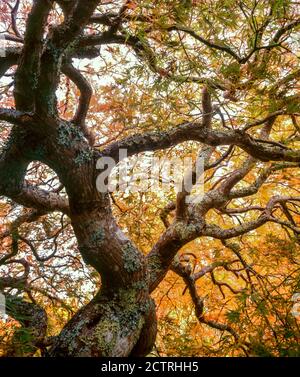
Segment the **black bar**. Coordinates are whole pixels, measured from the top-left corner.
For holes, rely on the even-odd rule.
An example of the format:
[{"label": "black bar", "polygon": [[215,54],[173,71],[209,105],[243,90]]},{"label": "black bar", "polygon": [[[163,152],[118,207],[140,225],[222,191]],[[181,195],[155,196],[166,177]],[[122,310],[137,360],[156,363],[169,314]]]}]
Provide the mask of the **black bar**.
[{"label": "black bar", "polygon": [[157,375],[161,373],[165,373],[169,375],[181,374],[198,376],[203,375],[207,377],[214,373],[220,373],[220,377],[228,373],[232,375],[236,373],[241,377],[245,373],[250,373],[255,377],[254,373],[261,375],[261,373],[267,373],[266,376],[276,372],[285,376],[289,373],[295,373],[300,367],[300,358],[175,358],[152,358],[147,358],[51,358],[4,358],[0,359],[0,376],[3,377],[14,375],[16,371],[21,372],[23,376],[35,376],[44,377],[44,374],[51,375],[55,377],[65,376],[98,377],[115,374],[120,375],[134,376],[141,375]]}]

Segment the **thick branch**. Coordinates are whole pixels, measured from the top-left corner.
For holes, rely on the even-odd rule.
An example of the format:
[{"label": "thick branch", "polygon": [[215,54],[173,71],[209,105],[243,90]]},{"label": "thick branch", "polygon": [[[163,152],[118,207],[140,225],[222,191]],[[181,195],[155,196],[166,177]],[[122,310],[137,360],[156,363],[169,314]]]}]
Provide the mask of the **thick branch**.
[{"label": "thick branch", "polygon": [[33,115],[30,113],[26,113],[11,109],[0,108],[0,120],[2,120],[8,122],[12,124],[19,125],[25,125],[27,124],[26,119],[28,120],[28,117],[30,117]]},{"label": "thick branch", "polygon": [[72,121],[80,126],[84,126],[86,117],[89,109],[89,106],[92,94],[92,87],[79,70],[72,66],[72,64],[68,64],[63,66],[62,72],[68,77],[72,80],[79,90],[80,94],[79,105],[76,113]]},{"label": "thick branch", "polygon": [[57,114],[55,93],[59,80],[60,67],[64,53],[75,39],[79,36],[83,29],[87,24],[95,9],[99,3],[99,0],[93,0],[87,1],[81,0],[76,2],[76,6],[71,11],[65,19],[63,23],[57,27],[53,29],[52,34],[47,43],[47,45],[41,57],[41,70],[39,80],[38,79],[36,105],[38,110],[42,113],[53,115]]},{"label": "thick branch", "polygon": [[17,203],[29,208],[33,208],[40,211],[45,211],[50,212],[59,211],[68,214],[69,210],[68,200],[61,196],[56,193],[44,190],[37,187],[29,184],[25,182],[19,193],[8,196],[12,199]]},{"label": "thick branch", "polygon": [[30,111],[34,110],[34,104],[35,90],[37,82],[37,78],[39,71],[40,56],[43,45],[43,34],[48,15],[51,9],[52,4],[52,0],[47,1],[41,0],[36,0],[33,5],[31,12],[28,18],[24,41],[24,45],[21,60],[18,67],[15,78],[15,90],[14,92],[17,109],[26,111]]},{"label": "thick branch", "polygon": [[300,151],[296,150],[292,150],[282,146],[275,145],[270,141],[258,140],[246,133],[238,130],[228,130],[224,131],[212,130],[208,130],[198,123],[193,122],[179,125],[171,130],[160,132],[157,131],[134,135],[118,141],[111,144],[103,150],[102,154],[110,156],[119,162],[119,149],[127,149],[128,156],[134,155],[146,151],[154,151],[169,148],[180,143],[191,140],[198,141],[211,146],[224,145],[234,145],[238,146],[255,158],[264,161],[283,161],[300,162]]}]

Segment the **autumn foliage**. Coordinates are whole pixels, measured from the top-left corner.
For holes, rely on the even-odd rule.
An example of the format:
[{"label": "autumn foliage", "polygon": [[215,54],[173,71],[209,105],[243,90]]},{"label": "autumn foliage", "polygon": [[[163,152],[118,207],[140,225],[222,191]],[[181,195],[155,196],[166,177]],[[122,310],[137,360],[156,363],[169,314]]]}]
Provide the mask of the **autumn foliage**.
[{"label": "autumn foliage", "polygon": [[[0,291],[7,299],[7,315],[0,323],[0,356],[78,355],[86,345],[86,356],[118,355],[193,356],[300,356],[300,178],[299,171],[300,155],[299,36],[300,20],[299,3],[287,0],[233,0],[81,1],[3,0],[0,4],[0,41],[6,52],[0,59],[1,92],[0,127],[1,136],[0,187]],[[102,197],[96,191],[96,160],[102,156],[116,157],[120,148],[128,149],[130,157],[143,161],[149,156],[204,158],[204,196],[199,205],[187,205],[184,200],[187,193],[177,194],[172,186],[169,191],[121,192],[117,190]],[[108,329],[101,323],[101,331],[112,331],[115,337],[128,336],[130,347],[122,351],[100,334],[102,344],[95,345],[94,335],[100,331],[97,323],[105,314],[96,306],[103,301],[119,320],[113,329]],[[120,258],[120,278],[108,269],[126,250],[141,262],[141,272],[126,268],[127,260]],[[71,332],[80,315],[88,320],[78,331],[90,344],[64,338],[63,327]],[[121,319],[117,311],[128,303],[149,307],[149,312],[129,310],[129,315]],[[139,345],[150,325],[152,343],[144,349]],[[120,228],[130,243],[124,246],[116,237]],[[115,293],[118,297],[117,309],[108,303]],[[134,298],[130,294],[130,279],[135,282]],[[151,308],[151,296],[155,303],[155,310]]]}]

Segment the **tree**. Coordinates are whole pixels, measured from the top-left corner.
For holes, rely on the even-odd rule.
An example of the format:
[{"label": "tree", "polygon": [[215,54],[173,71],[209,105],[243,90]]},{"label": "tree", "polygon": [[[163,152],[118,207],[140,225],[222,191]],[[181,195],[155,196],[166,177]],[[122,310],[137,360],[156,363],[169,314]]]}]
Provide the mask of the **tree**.
[{"label": "tree", "polygon": [[[9,314],[18,321],[5,354],[12,355],[33,355],[39,349],[44,356],[145,356],[152,350],[157,334],[156,308],[150,293],[164,284],[166,275],[171,271],[181,277],[193,303],[195,316],[200,324],[229,336],[224,339],[245,355],[256,353],[278,355],[297,339],[297,319],[290,314],[289,300],[299,287],[299,225],[299,193],[296,172],[299,167],[299,72],[297,55],[300,17],[296,2],[288,1],[156,1],[152,1],[46,0],[2,1],[2,29],[8,44],[0,62],[3,89],[0,112],[3,145],[0,164],[0,185],[3,217],[7,219],[1,232],[2,246],[0,289],[6,296]],[[205,192],[199,204],[187,203],[188,190],[163,196],[100,192],[96,188],[97,160],[107,156],[120,163],[120,149],[126,149],[129,157],[146,153],[193,156],[204,161]],[[199,282],[204,276],[220,291],[222,299],[215,293],[211,301],[227,309],[221,320],[208,316],[206,294],[202,296]],[[269,252],[287,249],[279,283],[272,274],[279,268],[275,259],[268,263],[261,260],[266,242],[270,244]],[[247,316],[252,309],[266,327],[258,343],[254,333],[243,336]],[[52,315],[62,307],[64,327],[55,337],[48,336],[50,324],[47,303],[51,302]],[[269,330],[277,342],[271,351],[264,343]],[[222,303],[230,295],[245,305],[237,307]],[[282,327],[291,331],[283,343],[279,335]],[[207,242],[209,252],[196,246],[198,242]],[[195,165],[188,174],[195,178]],[[85,301],[96,288],[95,297]],[[250,309],[245,309],[247,300],[251,300]],[[182,253],[190,245],[193,252]],[[259,327],[250,321],[247,326]]]}]

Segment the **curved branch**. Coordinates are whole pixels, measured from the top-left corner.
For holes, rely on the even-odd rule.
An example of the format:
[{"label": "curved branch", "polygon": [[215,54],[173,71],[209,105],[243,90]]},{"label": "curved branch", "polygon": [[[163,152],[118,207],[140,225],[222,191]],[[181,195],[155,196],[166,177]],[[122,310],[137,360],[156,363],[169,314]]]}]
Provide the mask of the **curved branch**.
[{"label": "curved branch", "polygon": [[92,96],[92,87],[79,70],[78,70],[70,64],[63,65],[62,71],[66,76],[70,78],[80,91],[80,95],[79,104],[77,111],[72,121],[80,126],[84,125],[85,121],[89,108],[90,101]]},{"label": "curved branch", "polygon": [[45,49],[40,59],[40,75],[37,86],[37,91],[36,104],[37,108],[40,112],[52,115],[56,115],[57,113],[55,92],[59,82],[60,65],[65,52],[74,40],[82,33],[83,29],[87,24],[94,11],[99,3],[99,0],[89,0],[88,2],[84,0],[78,0],[74,6],[61,24],[53,29],[49,38]]},{"label": "curved branch", "polygon": [[288,226],[296,232],[300,232],[300,229],[295,227],[291,224],[278,220],[272,216],[272,211],[274,207],[277,203],[285,203],[292,200],[295,201],[300,201],[300,198],[296,197],[287,197],[273,196],[269,201],[266,207],[260,216],[256,220],[250,221],[235,227],[228,229],[223,229],[216,225],[206,225],[202,235],[206,236],[213,237],[218,239],[225,240],[239,236],[249,232],[249,231],[254,230],[261,226],[270,221],[274,222],[283,223]]},{"label": "curved branch", "polygon": [[19,288],[24,287],[25,284],[29,275],[30,269],[29,263],[24,259],[16,260],[11,259],[7,261],[6,260],[5,265],[12,264],[21,264],[24,268],[24,272],[22,276],[18,277],[10,277],[12,276],[6,277],[1,277],[0,280],[0,291],[1,291],[5,288]]},{"label": "curved branch", "polygon": [[185,32],[208,47],[211,48],[225,52],[239,62],[241,62],[243,59],[236,54],[229,46],[223,45],[218,44],[212,41],[207,40],[198,34],[193,30],[185,26],[181,25],[174,25],[166,28],[167,31],[173,31],[173,30]]},{"label": "curved branch", "polygon": [[68,214],[69,210],[68,200],[56,193],[46,191],[28,183],[25,180],[26,171],[28,166],[31,161],[26,155],[28,152],[28,148],[31,152],[36,147],[33,145],[32,135],[30,134],[25,136],[25,133],[17,128],[13,128],[10,136],[10,140],[5,148],[4,148],[0,157],[0,195],[3,195],[26,207],[33,208],[42,211],[49,211],[47,212],[59,211]]},{"label": "curved branch", "polygon": [[283,161],[300,162],[300,150],[293,150],[277,145],[273,145],[272,141],[260,140],[254,138],[245,132],[238,130],[228,130],[224,131],[210,130],[204,127],[199,123],[195,122],[181,124],[174,128],[167,131],[159,132],[157,131],[134,135],[118,141],[111,144],[100,153],[103,155],[107,155],[115,159],[116,162],[119,162],[119,149],[127,149],[127,155],[130,156],[146,151],[152,151],[166,149],[183,142],[188,141],[198,141],[211,146],[226,145],[234,145],[238,146],[256,159],[263,161]]},{"label": "curved branch", "polygon": [[48,15],[51,9],[52,4],[52,0],[47,1],[41,0],[36,0],[33,5],[30,14],[28,18],[21,59],[15,76],[15,86],[14,93],[16,104],[18,110],[30,111],[34,110],[34,102],[36,83],[36,79],[39,72],[40,56],[43,45],[43,35]]},{"label": "curved branch", "polygon": [[277,43],[280,39],[286,32],[291,30],[297,26],[300,25],[300,19],[297,19],[289,23],[282,27],[283,28],[278,29],[273,38],[272,43]]},{"label": "curved branch", "polygon": [[50,212],[59,211],[69,215],[69,207],[68,200],[56,193],[49,191],[44,190],[37,187],[29,184],[25,182],[20,191],[15,194],[9,195],[9,192],[7,195],[17,203],[29,208],[33,208],[39,211],[45,211]]},{"label": "curved branch", "polygon": [[172,270],[180,276],[182,277],[187,286],[195,308],[195,314],[199,322],[221,331],[227,331],[233,336],[236,343],[239,341],[239,337],[235,330],[231,326],[207,319],[204,315],[204,300],[199,295],[196,288],[195,280],[190,274],[186,272],[183,266],[179,263],[173,263]]}]

